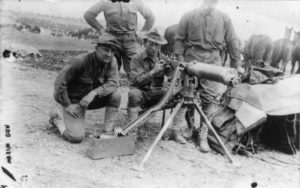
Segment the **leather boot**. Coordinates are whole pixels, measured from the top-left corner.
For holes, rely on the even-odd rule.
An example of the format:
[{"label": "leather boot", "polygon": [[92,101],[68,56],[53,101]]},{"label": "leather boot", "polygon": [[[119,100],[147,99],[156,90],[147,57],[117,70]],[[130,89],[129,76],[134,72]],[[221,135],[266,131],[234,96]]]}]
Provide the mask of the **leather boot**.
[{"label": "leather boot", "polygon": [[105,117],[104,121],[105,127],[105,131],[109,132],[113,131],[114,126],[118,110],[116,107],[107,106],[105,112]]},{"label": "leather boot", "polygon": [[65,122],[64,124],[64,119],[61,117],[60,117],[58,113],[54,111],[51,111],[49,114],[50,117],[49,122],[51,124],[56,127],[59,131],[62,136],[63,134],[66,129]]},{"label": "leather boot", "polygon": [[201,131],[198,130],[198,140],[200,148],[200,151],[206,153],[211,151],[210,147],[208,143],[207,137],[208,133],[208,128],[206,124],[204,123],[203,122],[201,129]]},{"label": "leather boot", "polygon": [[172,136],[173,140],[177,142],[178,143],[182,144],[186,144],[188,142],[186,140],[181,133],[180,130],[172,130]]},{"label": "leather boot", "polygon": [[173,140],[181,144],[186,144],[187,142],[185,138],[183,136],[180,130],[183,124],[184,124],[186,111],[187,111],[187,107],[181,107],[178,112],[174,118],[173,122],[172,137]]},{"label": "leather boot", "polygon": [[136,119],[137,119],[138,115],[139,107],[130,107],[132,108],[127,108],[127,123],[129,123]]}]

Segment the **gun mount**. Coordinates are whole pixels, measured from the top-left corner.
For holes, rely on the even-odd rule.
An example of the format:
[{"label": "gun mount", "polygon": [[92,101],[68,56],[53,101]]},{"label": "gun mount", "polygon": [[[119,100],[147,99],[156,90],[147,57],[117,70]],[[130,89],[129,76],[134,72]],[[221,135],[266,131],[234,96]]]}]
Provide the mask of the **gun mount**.
[{"label": "gun mount", "polygon": [[[172,63],[176,63],[177,67],[171,80],[170,84],[160,102],[143,113],[136,119],[126,125],[122,128],[116,126],[113,133],[109,133],[109,137],[99,135],[93,136],[91,147],[89,150],[90,157],[94,159],[105,158],[103,151],[109,151],[111,157],[115,156],[132,154],[134,151],[134,143],[137,138],[127,134],[130,130],[139,126],[152,117],[157,111],[162,110],[175,95],[175,85],[180,84],[182,79],[181,73],[185,74],[183,85],[183,97],[176,99],[176,105],[170,117],[163,126],[160,132],[141,162],[140,167],[143,167],[144,163],[147,161],[153,150],[168,128],[172,123],[173,119],[182,105],[191,105],[196,109],[216,138],[223,149],[230,162],[234,162],[230,154],[203,112],[199,104],[195,101],[194,96],[198,80],[199,79],[205,79],[219,82],[232,87],[237,86],[240,82],[238,74],[234,69],[201,63],[196,61],[189,63],[181,62],[172,60]],[[130,138],[127,144],[124,144],[124,136]],[[190,79],[190,78],[197,77],[198,79]],[[164,63],[163,61],[159,61],[159,63]],[[123,149],[127,147],[127,151]]]}]

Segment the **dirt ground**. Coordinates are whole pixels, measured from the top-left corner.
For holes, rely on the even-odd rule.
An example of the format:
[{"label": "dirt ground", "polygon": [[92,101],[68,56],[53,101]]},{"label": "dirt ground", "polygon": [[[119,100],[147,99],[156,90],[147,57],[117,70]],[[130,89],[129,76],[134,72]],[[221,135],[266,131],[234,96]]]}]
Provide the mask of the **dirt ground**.
[{"label": "dirt ground", "polygon": [[[32,188],[55,187],[103,187],[126,188],[155,187],[186,188],[203,187],[234,188],[251,187],[251,183],[257,183],[257,187],[276,187],[280,188],[287,187],[296,188],[300,187],[300,154],[292,156],[274,151],[264,151],[256,154],[254,158],[249,158],[241,156],[233,156],[234,160],[242,165],[238,167],[230,164],[226,157],[213,152],[205,154],[199,152],[197,145],[192,141],[185,145],[179,145],[172,141],[160,141],[146,164],[143,172],[133,170],[134,165],[139,164],[159,131],[161,114],[159,114],[143,127],[136,144],[136,151],[133,155],[95,160],[90,159],[86,154],[89,144],[87,139],[79,144],[72,144],[64,141],[48,122],[48,113],[54,103],[52,97],[54,80],[61,66],[54,63],[57,68],[51,69],[24,63],[9,63],[1,58],[0,107],[0,133],[1,163],[14,174],[20,187]],[[89,128],[103,127],[104,109],[88,111],[86,119]],[[59,46],[53,52],[43,46],[44,59],[48,57],[54,59],[60,57],[61,63],[66,62],[67,57],[61,54],[74,55],[70,52],[66,53],[66,48]],[[124,111],[126,107],[128,88],[124,85],[119,89],[123,92],[119,120],[119,122],[124,122],[125,118]],[[5,143],[10,143],[12,162],[8,164],[5,158]],[[4,137],[5,124],[10,125],[11,137]]]}]

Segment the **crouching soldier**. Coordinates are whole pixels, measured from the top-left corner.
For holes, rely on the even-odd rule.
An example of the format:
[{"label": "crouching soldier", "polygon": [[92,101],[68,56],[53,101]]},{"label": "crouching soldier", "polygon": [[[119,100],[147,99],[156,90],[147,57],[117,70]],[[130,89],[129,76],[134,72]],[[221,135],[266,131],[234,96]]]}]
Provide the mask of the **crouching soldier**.
[{"label": "crouching soldier", "polygon": [[[161,54],[160,50],[162,45],[168,43],[155,29],[146,34],[144,44],[146,49],[132,58],[130,66],[131,66],[131,88],[128,95],[128,121],[130,122],[137,118],[139,110],[141,106],[147,108],[156,104],[160,101],[165,92],[163,88],[164,76],[166,75],[170,75],[172,70],[177,66],[172,64],[168,69],[165,68],[166,62],[170,62],[167,57]],[[161,60],[165,61],[163,65]]]},{"label": "crouching soldier", "polygon": [[94,52],[86,54],[73,58],[69,61],[69,65],[64,68],[59,74],[56,79],[55,84],[54,99],[60,104],[61,109],[50,112],[50,123],[57,127],[63,137],[71,142],[80,142],[84,139],[85,135],[84,119],[86,110],[98,109],[106,106],[105,114],[105,118],[104,122],[106,131],[111,131],[113,128],[121,99],[121,95],[118,91],[119,81],[118,66],[114,55],[119,46],[115,37],[107,33],[105,33],[91,43],[96,44]]}]

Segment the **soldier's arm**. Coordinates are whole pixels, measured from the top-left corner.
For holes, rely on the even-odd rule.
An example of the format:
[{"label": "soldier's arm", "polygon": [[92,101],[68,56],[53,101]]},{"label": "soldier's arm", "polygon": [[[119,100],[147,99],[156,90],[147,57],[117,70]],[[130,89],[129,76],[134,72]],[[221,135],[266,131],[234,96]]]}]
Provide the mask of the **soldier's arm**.
[{"label": "soldier's arm", "polygon": [[226,20],[225,18],[225,42],[227,46],[229,55],[230,55],[230,63],[231,67],[236,68],[240,66],[239,64],[240,62],[241,57],[240,56],[240,52],[239,48],[240,44],[239,40],[236,34],[230,18],[228,16]]},{"label": "soldier's arm", "polygon": [[104,3],[101,1],[95,4],[86,11],[83,16],[87,23],[101,33],[104,31],[104,27],[100,24],[96,18],[103,10],[104,12],[105,7]]},{"label": "soldier's arm", "polygon": [[54,85],[54,97],[56,101],[62,105],[62,106],[67,107],[71,104],[70,100],[68,96],[68,90],[67,92],[68,86],[67,88],[68,83],[69,83],[80,74],[82,67],[82,62],[76,59],[71,59],[68,63],[69,65],[64,68],[59,74],[56,79]]},{"label": "soldier's arm", "polygon": [[142,31],[148,31],[153,27],[155,19],[154,15],[151,10],[151,9],[146,6],[141,2],[138,2],[137,5],[138,10],[144,18],[145,20],[144,27],[143,25]]},{"label": "soldier's arm", "polygon": [[183,58],[185,50],[185,40],[187,39],[188,33],[188,16],[186,13],[181,19],[178,25],[175,35],[175,41],[174,52],[179,61],[184,61],[184,58]]},{"label": "soldier's arm", "polygon": [[148,72],[145,71],[142,65],[143,62],[140,62],[138,56],[134,56],[136,57],[133,57],[130,64],[131,68],[131,82],[134,86],[141,87],[151,84],[153,76],[153,72],[150,71]]},{"label": "soldier's arm", "polygon": [[93,90],[94,91],[96,92],[99,97],[107,96],[108,95],[116,91],[118,91],[117,90],[119,86],[119,77],[118,66],[115,58],[114,57],[110,68],[107,69],[105,76],[104,84]]}]

